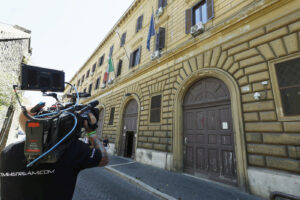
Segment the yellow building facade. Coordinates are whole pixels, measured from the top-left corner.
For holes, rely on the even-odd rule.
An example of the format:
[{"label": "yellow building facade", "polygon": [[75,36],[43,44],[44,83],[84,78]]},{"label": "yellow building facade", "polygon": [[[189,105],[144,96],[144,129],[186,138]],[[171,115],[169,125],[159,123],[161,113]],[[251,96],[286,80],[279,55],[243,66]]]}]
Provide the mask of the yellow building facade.
[{"label": "yellow building facade", "polygon": [[[156,1],[136,0],[132,4],[110,31],[94,52],[71,80],[80,92],[89,92],[91,97],[83,100],[83,104],[93,100],[99,100],[100,117],[98,132],[99,136],[108,136],[111,143],[110,153],[133,158],[137,161],[169,170],[182,171],[192,175],[225,183],[267,198],[270,192],[277,191],[300,196],[300,108],[299,104],[300,92],[300,0],[160,0]],[[152,12],[154,16],[156,35],[150,39],[150,52],[147,48],[147,41]],[[115,70],[107,76],[109,57],[112,61]],[[71,91],[67,86],[66,91]]]}]

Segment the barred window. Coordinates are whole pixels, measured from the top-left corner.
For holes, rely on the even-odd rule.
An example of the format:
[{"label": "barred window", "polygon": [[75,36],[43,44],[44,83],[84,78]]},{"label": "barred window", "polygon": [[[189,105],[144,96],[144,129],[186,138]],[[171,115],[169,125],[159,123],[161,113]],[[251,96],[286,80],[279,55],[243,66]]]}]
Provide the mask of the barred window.
[{"label": "barred window", "polygon": [[161,95],[156,95],[158,96],[153,96],[151,99],[151,106],[150,117],[150,121],[151,123],[155,123],[160,122],[161,114]]},{"label": "barred window", "polygon": [[86,74],[86,78],[88,78],[89,77],[90,69],[89,69]]},{"label": "barred window", "polygon": [[113,125],[114,117],[115,107],[112,107],[110,113],[110,117],[108,125]]},{"label": "barred window", "polygon": [[103,64],[105,55],[104,53],[99,59],[99,67]]},{"label": "barred window", "polygon": [[92,88],[92,84],[90,84],[89,87],[88,93],[91,94]]},{"label": "barred window", "polygon": [[95,90],[99,88],[100,81],[101,77],[100,77],[98,78],[97,78],[95,86]]},{"label": "barred window", "polygon": [[95,63],[92,68],[92,72],[95,72],[96,67],[96,63]]},{"label": "barred window", "polygon": [[123,47],[125,43],[126,37],[126,32],[122,34],[121,40],[120,47]]},{"label": "barred window", "polygon": [[284,115],[287,116],[300,115],[300,77],[300,58],[295,58],[297,59],[294,59],[279,63],[275,64],[275,68],[277,79],[282,105]]}]

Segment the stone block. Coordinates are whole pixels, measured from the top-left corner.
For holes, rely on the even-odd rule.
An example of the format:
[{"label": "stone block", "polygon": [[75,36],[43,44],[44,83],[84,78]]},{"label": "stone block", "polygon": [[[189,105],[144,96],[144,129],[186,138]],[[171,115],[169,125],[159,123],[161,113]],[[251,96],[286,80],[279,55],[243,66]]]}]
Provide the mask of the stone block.
[{"label": "stone block", "polygon": [[160,131],[161,127],[160,125],[150,125],[148,128],[149,130],[154,131]]},{"label": "stone block", "polygon": [[299,145],[300,147],[300,134],[289,134],[283,133],[285,134],[268,133],[264,133],[263,136],[263,140],[265,144],[282,144],[295,145]]},{"label": "stone block", "polygon": [[244,113],[244,121],[249,122],[254,121],[258,121],[259,120],[258,113],[254,112],[252,113]]},{"label": "stone block", "polygon": [[224,65],[223,64],[223,69],[226,70],[230,67],[232,66],[230,65],[232,65],[234,61],[232,56],[230,57],[228,57]]},{"label": "stone block", "polygon": [[275,121],[277,120],[277,116],[275,111],[269,111],[265,112],[261,112],[259,113],[260,117],[261,120],[264,121]]},{"label": "stone block", "polygon": [[267,71],[263,72],[259,72],[254,74],[249,75],[249,82],[251,83],[260,81],[269,80],[269,72]]},{"label": "stone block", "polygon": [[241,93],[243,94],[247,93],[252,92],[252,85],[246,85],[241,88]]},{"label": "stone block", "polygon": [[292,32],[299,31],[300,29],[300,21],[296,22],[292,24],[291,24],[288,26],[291,33]]},{"label": "stone block", "polygon": [[200,69],[204,67],[204,63],[203,60],[204,62],[203,55],[204,54],[201,54],[197,56],[197,59],[198,69]]},{"label": "stone block", "polygon": [[197,64],[195,56],[193,59],[192,57],[189,61],[190,65],[192,69],[192,71],[196,71],[197,69]]},{"label": "stone block", "polygon": [[274,105],[273,101],[261,101],[259,102],[249,103],[245,103],[243,104],[243,108],[244,112],[263,111],[266,110],[266,111],[269,110],[273,110],[275,108]]},{"label": "stone block", "polygon": [[148,149],[152,149],[153,145],[152,143],[142,143],[142,146],[140,147]]},{"label": "stone block", "polygon": [[246,133],[246,141],[249,143],[262,143],[262,137],[261,133]]},{"label": "stone block", "polygon": [[215,47],[217,48],[214,48],[212,57],[210,66],[212,67],[216,67],[218,61],[221,53],[221,48],[219,47]]},{"label": "stone block", "polygon": [[244,70],[242,69],[240,69],[234,73],[234,77],[237,79],[241,78],[244,74]]},{"label": "stone block", "polygon": [[168,141],[171,139],[167,138],[159,138],[159,143],[164,144],[168,144]]},{"label": "stone block", "polygon": [[253,94],[254,93],[247,93],[249,94],[242,95],[242,102],[246,102],[244,103],[249,102],[254,102],[258,101],[254,99]]},{"label": "stone block", "polygon": [[228,49],[228,55],[230,56],[243,51],[247,50],[249,48],[249,44],[246,42],[244,43],[243,43],[235,47]]},{"label": "stone block", "polygon": [[218,68],[222,68],[225,61],[227,57],[227,56],[226,52],[222,52],[222,53],[218,61],[217,66]]},{"label": "stone block", "polygon": [[211,58],[212,54],[212,52],[210,49],[208,52],[207,50],[204,54],[204,67],[210,67]]},{"label": "stone block", "polygon": [[239,68],[239,67],[238,63],[234,63],[229,69],[228,71],[230,74],[234,74]]},{"label": "stone block", "polygon": [[291,132],[300,133],[300,123],[298,122],[284,122],[284,131],[287,132]]},{"label": "stone block", "polygon": [[260,45],[269,41],[271,41],[278,38],[283,36],[287,34],[288,34],[288,29],[285,27],[282,28],[277,30],[269,33],[257,38],[250,41],[250,47],[252,47]]},{"label": "stone block", "polygon": [[289,157],[292,158],[300,160],[300,147],[298,146],[288,146],[288,149]]},{"label": "stone block", "polygon": [[165,144],[154,144],[153,147],[155,150],[166,151],[167,151],[167,145]]},{"label": "stone block", "polygon": [[139,126],[139,130],[141,131],[145,131],[148,130],[148,126]]},{"label": "stone block", "polygon": [[251,57],[244,60],[241,60],[240,63],[240,67],[245,67],[253,65],[264,62],[265,61],[263,57],[260,55],[256,55],[258,56]]},{"label": "stone block", "polygon": [[265,166],[265,160],[264,156],[258,155],[250,155],[252,154],[248,155],[248,161],[250,165],[258,166],[262,167]]},{"label": "stone block", "polygon": [[[253,90],[253,92],[262,91],[266,90],[265,89],[265,86],[262,85],[261,82],[257,82],[259,83],[254,83],[252,84]],[[269,80],[269,83],[266,88],[267,89],[271,89],[270,82]]]},{"label": "stone block", "polygon": [[147,142],[148,140],[148,138],[146,137],[139,136],[138,139],[139,142]]},{"label": "stone block", "polygon": [[275,56],[268,43],[266,44],[264,44],[257,47],[260,52],[267,60],[271,60],[271,59],[275,58]]},{"label": "stone block", "polygon": [[292,22],[296,21],[300,19],[300,12],[298,11],[292,14],[279,18],[272,23],[268,24],[266,27],[267,32],[273,31],[287,25]]},{"label": "stone block", "polygon": [[293,33],[293,34],[287,36],[283,38],[284,44],[285,42],[285,47],[287,48],[288,54],[294,53],[299,51],[299,45],[297,33]]},{"label": "stone block", "polygon": [[144,136],[153,136],[153,131],[143,131],[142,134]]},{"label": "stone block", "polygon": [[270,45],[275,53],[276,56],[278,57],[283,56],[287,54],[285,50],[285,47],[284,47],[282,39],[279,39],[275,40],[271,42],[270,41]]},{"label": "stone block", "polygon": [[247,58],[249,58],[255,56],[259,54],[257,50],[254,48],[247,50],[242,52],[235,55],[234,56],[235,61],[243,60]]},{"label": "stone block", "polygon": [[225,50],[232,47],[242,43],[250,40],[254,38],[258,38],[260,36],[265,34],[265,32],[264,28],[260,28],[258,29],[257,29],[251,32],[240,37],[234,39],[222,45],[222,49]]},{"label": "stone block", "polygon": [[275,156],[280,156],[282,157],[287,156],[287,151],[285,146],[275,145],[256,144],[248,144],[247,146],[247,150],[249,153],[258,154],[268,155]]},{"label": "stone block", "polygon": [[259,63],[261,64],[254,65],[250,67],[246,67],[245,70],[245,74],[250,74],[259,72],[264,71],[265,71],[269,68],[268,67],[267,63],[263,62],[265,63]]},{"label": "stone block", "polygon": [[186,76],[184,76],[181,72],[180,70],[180,76],[181,74],[183,78],[184,78],[192,73],[192,71],[190,65],[188,61],[185,61],[183,64],[183,68],[186,74]]},{"label": "stone block", "polygon": [[148,142],[155,143],[159,143],[159,138],[157,137],[149,137],[148,140]]},{"label": "stone block", "polygon": [[299,173],[300,171],[300,161],[289,159],[280,158],[274,157],[266,157],[266,162],[268,167],[277,169],[284,170],[288,171],[295,172]]},{"label": "stone block", "polygon": [[243,86],[249,83],[248,78],[249,77],[245,76],[243,77],[238,80],[238,84],[241,86]]},{"label": "stone block", "polygon": [[249,132],[281,132],[283,131],[282,126],[280,122],[256,122],[254,123],[249,122],[245,123],[245,130]]}]

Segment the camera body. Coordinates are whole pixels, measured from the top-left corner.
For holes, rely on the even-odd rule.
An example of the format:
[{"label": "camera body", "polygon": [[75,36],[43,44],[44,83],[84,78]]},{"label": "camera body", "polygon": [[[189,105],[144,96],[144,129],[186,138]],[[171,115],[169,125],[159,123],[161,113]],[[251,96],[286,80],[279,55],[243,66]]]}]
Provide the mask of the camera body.
[{"label": "camera body", "polygon": [[[31,110],[37,111],[34,116],[29,115],[25,107],[22,105],[23,114],[29,119],[26,123],[26,136],[24,152],[27,162],[33,163],[37,161],[41,163],[54,163],[58,161],[63,153],[73,141],[78,139],[81,136],[84,119],[89,121],[88,114],[90,112],[96,112],[94,107],[98,105],[99,101],[93,101],[86,105],[82,104],[78,105],[79,98],[75,101],[76,97],[87,97],[90,95],[86,95],[74,93],[68,96],[72,101],[66,104],[59,102],[53,106],[45,110],[40,109],[45,105],[40,103],[35,106],[37,108]],[[29,90],[40,91],[44,93],[43,96],[52,96],[58,101],[56,93],[52,93],[44,94],[47,92],[64,92],[64,72],[56,70],[49,69],[21,64],[21,74],[20,81],[22,90]],[[94,125],[94,129],[98,127]]]}]

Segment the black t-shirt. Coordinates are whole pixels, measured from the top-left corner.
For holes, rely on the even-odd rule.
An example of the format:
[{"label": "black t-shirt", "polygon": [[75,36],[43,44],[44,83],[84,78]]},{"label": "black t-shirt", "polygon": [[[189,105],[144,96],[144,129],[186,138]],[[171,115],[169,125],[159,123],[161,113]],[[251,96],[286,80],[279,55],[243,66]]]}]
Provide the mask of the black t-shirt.
[{"label": "black t-shirt", "polygon": [[76,139],[65,151],[60,159],[57,163],[41,163],[29,168],[26,167],[26,159],[24,155],[24,142],[22,142],[10,145],[3,150],[1,154],[0,161],[1,199],[2,200],[67,200],[72,199],[77,177],[80,170],[97,166],[101,160],[101,152],[96,149],[92,149],[86,144]]},{"label": "black t-shirt", "polygon": [[109,142],[108,139],[104,139],[103,142],[104,147],[107,147]]}]

